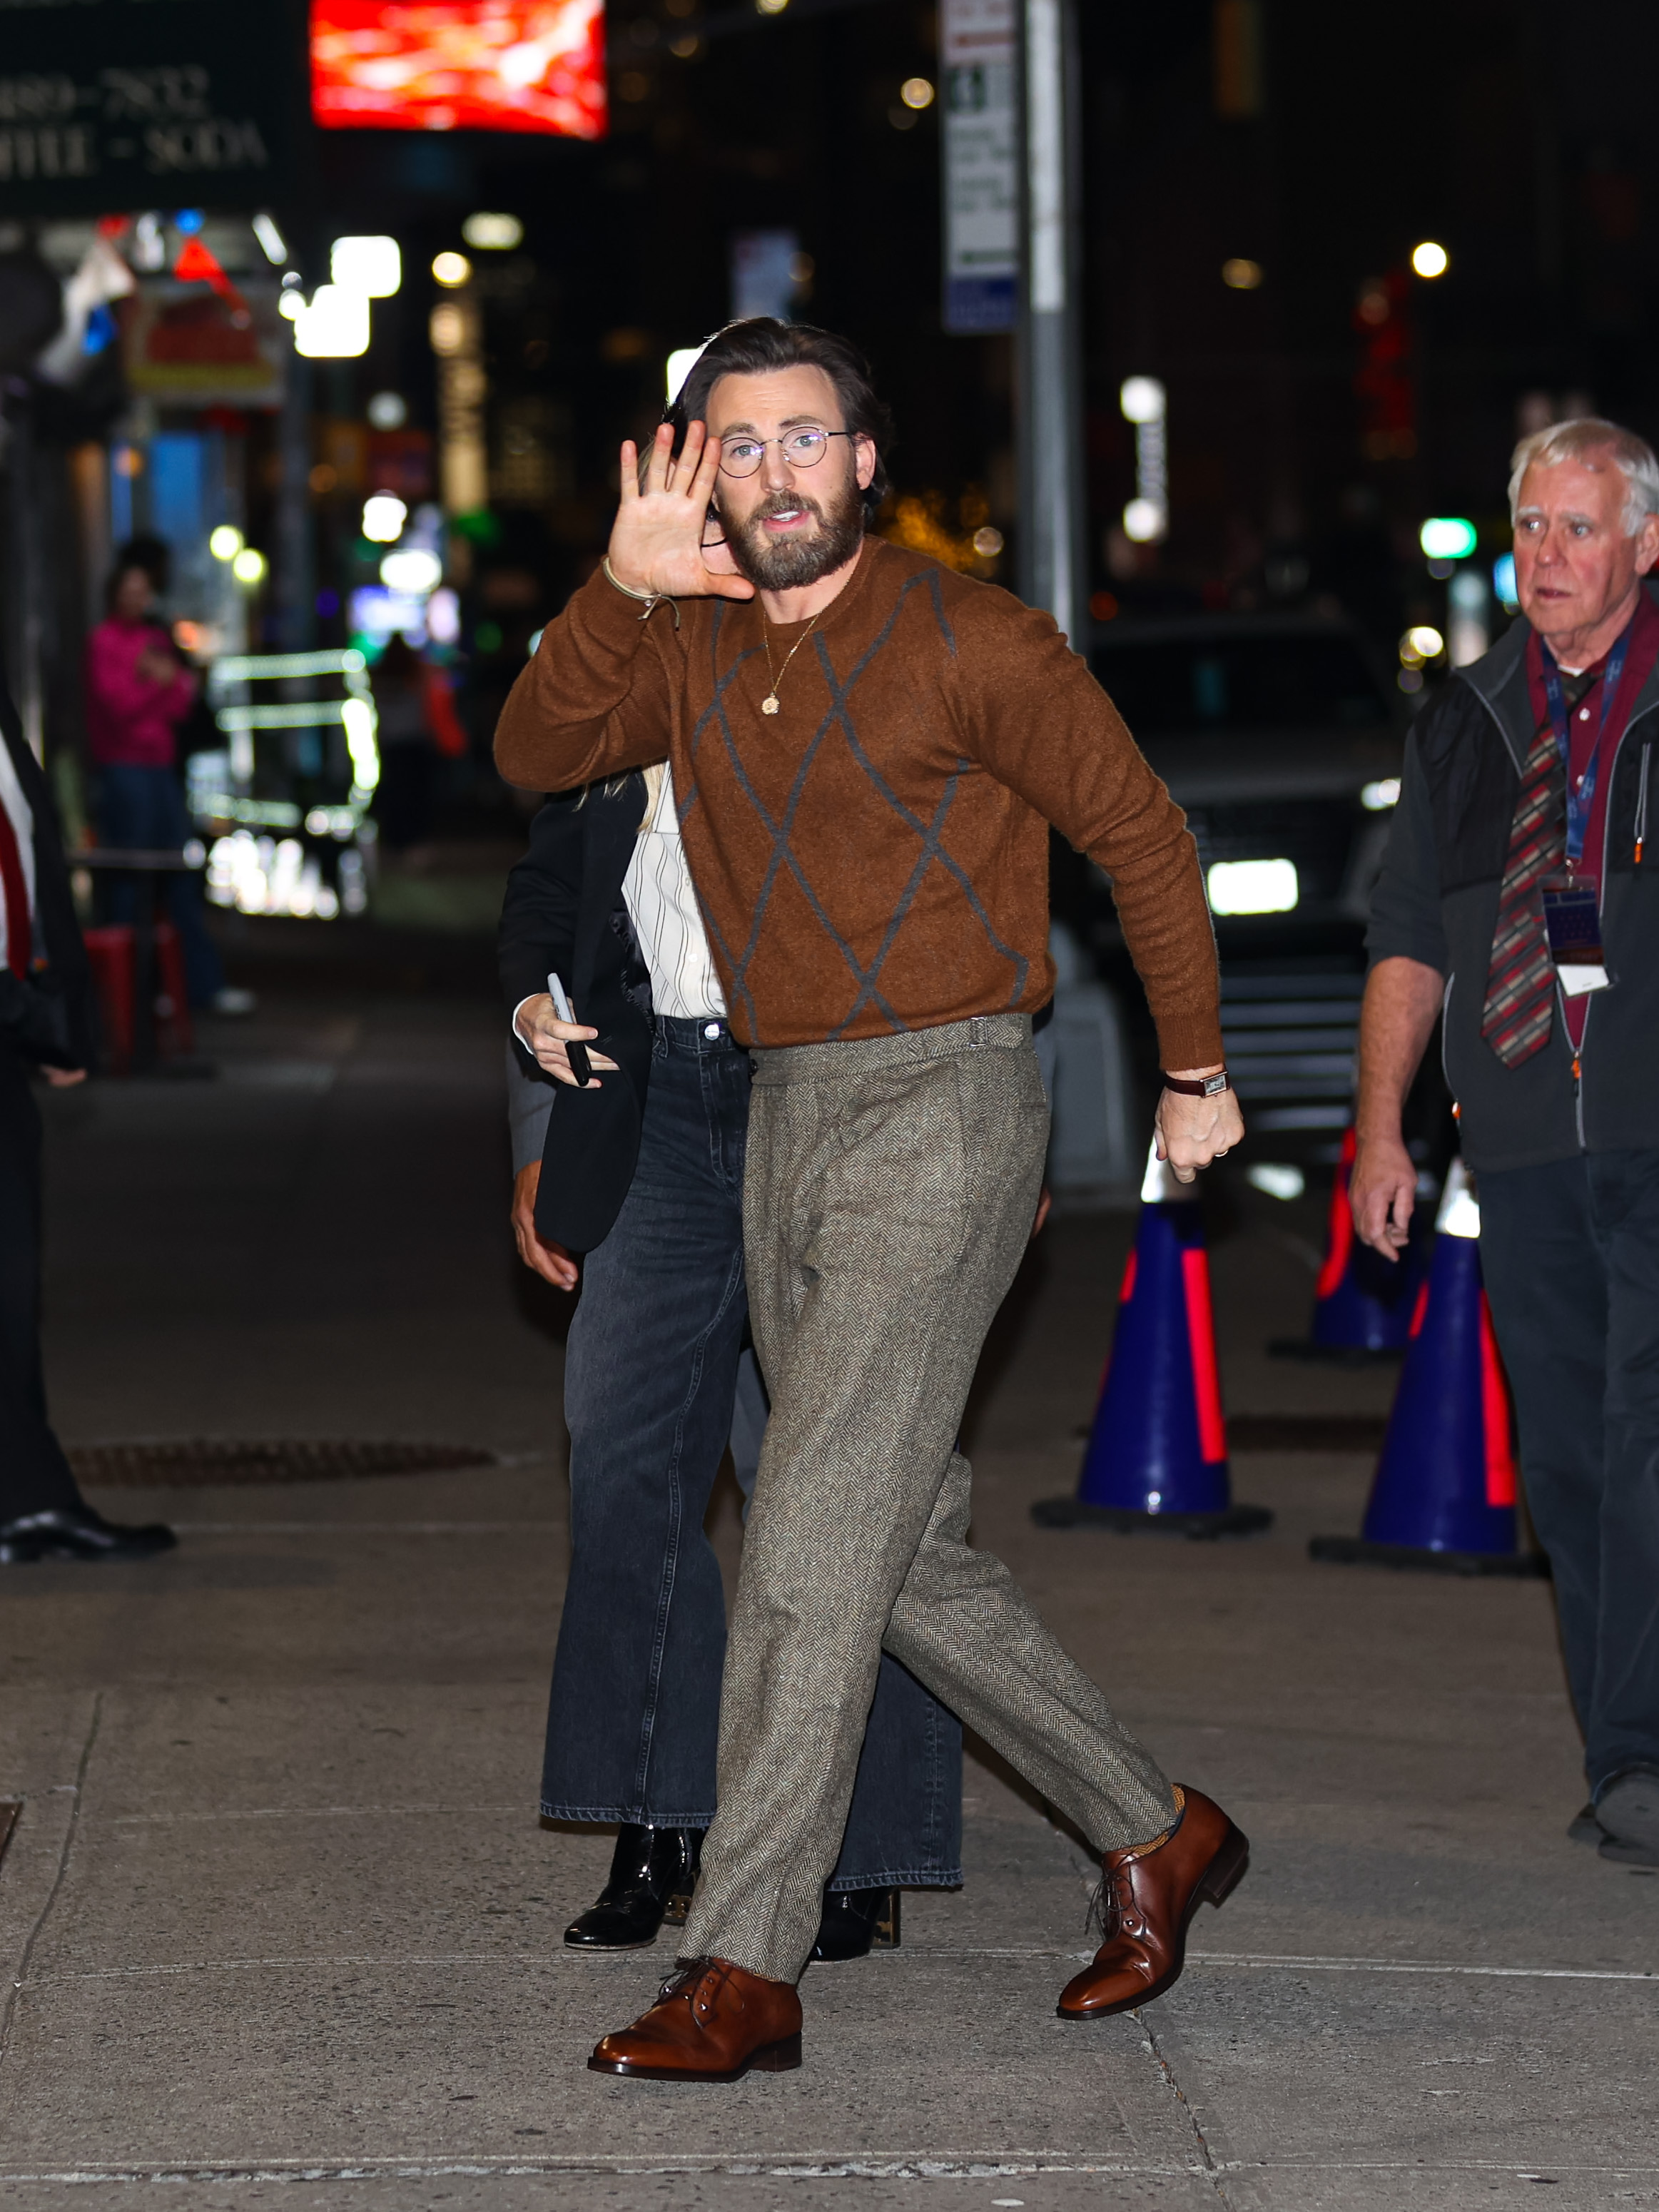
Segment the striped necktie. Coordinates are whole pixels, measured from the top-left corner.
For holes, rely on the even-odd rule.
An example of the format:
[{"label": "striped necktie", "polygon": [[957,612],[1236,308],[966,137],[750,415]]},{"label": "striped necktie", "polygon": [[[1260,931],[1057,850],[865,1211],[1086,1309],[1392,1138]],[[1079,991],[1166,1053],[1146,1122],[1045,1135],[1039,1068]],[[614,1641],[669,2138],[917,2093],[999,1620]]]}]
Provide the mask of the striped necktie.
[{"label": "striped necktie", "polygon": [[[1565,860],[1565,778],[1554,726],[1547,715],[1535,733],[1523,766],[1506,863],[1501,881],[1497,922],[1483,1006],[1481,1036],[1507,1067],[1518,1066],[1543,1048],[1552,1031],[1556,992],[1554,970],[1548,948],[1540,887],[1544,878],[1560,868]],[[1569,711],[1575,708],[1600,677],[1600,668],[1574,675],[1561,672],[1561,684]]]},{"label": "striped necktie", "polygon": [[30,971],[32,953],[32,925],[27,890],[15,828],[3,799],[0,799],[0,896],[3,900],[6,927],[6,963],[17,975],[27,977]]}]

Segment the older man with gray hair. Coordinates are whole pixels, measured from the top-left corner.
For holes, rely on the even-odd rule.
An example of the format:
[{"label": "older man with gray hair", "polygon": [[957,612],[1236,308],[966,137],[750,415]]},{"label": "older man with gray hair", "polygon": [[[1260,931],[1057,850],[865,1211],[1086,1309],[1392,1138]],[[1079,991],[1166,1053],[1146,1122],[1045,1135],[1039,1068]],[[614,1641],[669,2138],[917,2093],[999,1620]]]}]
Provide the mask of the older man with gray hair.
[{"label": "older man with gray hair", "polygon": [[1370,927],[1352,1202],[1360,1237],[1390,1257],[1407,1242],[1415,1174],[1401,1139],[1401,1103],[1443,1007],[1444,1069],[1459,1105],[1463,1157],[1479,1177],[1485,1285],[1515,1395],[1527,1502],[1553,1571],[1565,1661],[1584,1739],[1591,1799],[1568,1832],[1618,1862],[1659,1866],[1659,848],[1648,848],[1648,813],[1659,717],[1659,613],[1642,581],[1659,558],[1659,463],[1647,443],[1610,422],[1590,418],[1556,424],[1516,447],[1510,487],[1517,592],[1523,617],[1486,658],[1458,672],[1418,719]]}]

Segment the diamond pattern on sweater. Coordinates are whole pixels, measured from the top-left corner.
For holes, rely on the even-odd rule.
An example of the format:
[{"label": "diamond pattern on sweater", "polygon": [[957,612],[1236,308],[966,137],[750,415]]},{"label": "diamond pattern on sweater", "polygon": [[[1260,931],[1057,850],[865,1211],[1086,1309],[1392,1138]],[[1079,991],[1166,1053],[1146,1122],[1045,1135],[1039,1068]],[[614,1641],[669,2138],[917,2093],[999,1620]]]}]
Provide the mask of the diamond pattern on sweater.
[{"label": "diamond pattern on sweater", "polygon": [[[882,775],[860,739],[849,700],[864,674],[887,644],[913,590],[927,589],[939,629],[954,658],[957,642],[945,612],[938,574],[931,569],[904,581],[881,629],[843,680],[838,677],[823,632],[812,640],[818,665],[830,695],[830,705],[801,756],[781,813],[775,816],[760,796],[744,765],[726,710],[726,694],[746,664],[758,657],[753,648],[739,653],[724,673],[718,667],[719,642],[727,609],[716,607],[709,636],[714,679],[714,696],[692,731],[690,750],[694,769],[704,736],[717,732],[734,782],[766,830],[771,848],[743,946],[734,951],[707,915],[711,936],[731,976],[732,998],[742,1005],[753,1042],[764,1044],[747,977],[760,943],[773,893],[781,877],[788,874],[848,969],[856,989],[850,1007],[828,1036],[840,1037],[867,1006],[873,1006],[895,1033],[908,1028],[879,989],[880,974],[928,870],[936,865],[956,884],[993,949],[1012,966],[1014,980],[1006,1004],[1017,1005],[1029,977],[1030,962],[1000,938],[965,870],[942,848],[942,834],[970,761],[959,760],[929,821],[905,804]],[[813,763],[838,729],[854,760],[885,805],[918,840],[918,854],[873,957],[866,963],[832,921],[791,843],[791,834]],[[696,775],[678,808],[682,829],[699,799]]]},{"label": "diamond pattern on sweater", "polygon": [[[747,979],[778,875],[787,868],[820,926],[833,942],[860,988],[869,975],[844,935],[835,927],[788,841],[811,766],[832,726],[833,713],[822,720],[798,768],[781,818],[774,817],[756,791],[741,760],[726,709],[725,695],[744,664],[757,657],[752,649],[738,656],[724,676],[717,676],[714,697],[693,731],[690,750],[694,764],[704,732],[714,723],[724,737],[727,761],[738,787],[763,824],[772,842],[763,881],[754,906],[748,939],[740,951],[733,951],[711,915],[704,915],[714,945],[731,971],[732,996],[744,1007],[750,1035],[755,1044],[763,1043],[755,1000]],[[700,792],[696,781],[678,808],[682,830],[697,800]],[[874,1003],[894,1030],[904,1026],[878,993]],[[710,650],[717,650],[721,609],[717,611]]]}]

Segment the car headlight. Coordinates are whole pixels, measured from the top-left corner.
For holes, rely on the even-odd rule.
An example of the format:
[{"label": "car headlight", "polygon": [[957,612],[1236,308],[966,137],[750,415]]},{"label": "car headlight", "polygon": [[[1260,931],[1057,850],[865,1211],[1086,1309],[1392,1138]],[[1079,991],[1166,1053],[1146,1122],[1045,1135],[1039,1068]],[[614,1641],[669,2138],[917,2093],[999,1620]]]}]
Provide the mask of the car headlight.
[{"label": "car headlight", "polygon": [[1284,912],[1295,908],[1298,901],[1298,879],[1295,864],[1286,858],[1214,862],[1208,870],[1207,886],[1211,909],[1218,915],[1244,915]]},{"label": "car headlight", "polygon": [[1369,782],[1362,787],[1359,796],[1361,805],[1368,811],[1386,811],[1396,805],[1401,795],[1401,780],[1395,776]]}]

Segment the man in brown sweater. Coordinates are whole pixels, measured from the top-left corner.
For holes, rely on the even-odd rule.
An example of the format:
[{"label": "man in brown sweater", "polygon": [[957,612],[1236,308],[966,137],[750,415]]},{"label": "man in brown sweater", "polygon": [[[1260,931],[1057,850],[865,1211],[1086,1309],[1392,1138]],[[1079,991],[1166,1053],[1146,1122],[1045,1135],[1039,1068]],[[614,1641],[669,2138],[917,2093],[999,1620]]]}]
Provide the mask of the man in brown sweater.
[{"label": "man in brown sweater", "polygon": [[[829,333],[758,319],[728,327],[702,353],[641,471],[633,446],[622,447],[622,501],[604,568],[547,627],[501,719],[495,757],[509,781],[548,790],[669,757],[686,849],[736,1034],[756,1054],[744,1209],[751,1319],[774,1405],[747,1534],[724,1676],[717,1813],[686,1933],[684,1971],[633,2027],[603,2039],[589,2064],[620,2075],[713,2081],[799,2063],[799,1976],[841,1834],[883,1646],[1080,1826],[1103,1855],[1105,1943],[1060,1996],[1061,2017],[1093,2020],[1145,2002],[1181,1973],[1186,1924],[1203,1898],[1219,1904],[1245,1869],[1246,1840],[1209,1799],[1171,1785],[1048,1632],[999,1561],[967,1546],[970,1474],[953,1444],[984,1334],[1017,1267],[1037,1201],[1048,1126],[1029,1017],[1048,999],[1047,823],[1104,867],[1157,1024],[1165,1076],[1158,1141],[1183,1181],[1243,1135],[1222,1064],[1214,946],[1192,837],[1109,702],[1045,614],[865,534],[880,490],[883,414],[856,353]],[[716,504],[730,553],[704,552],[705,520]]]}]

